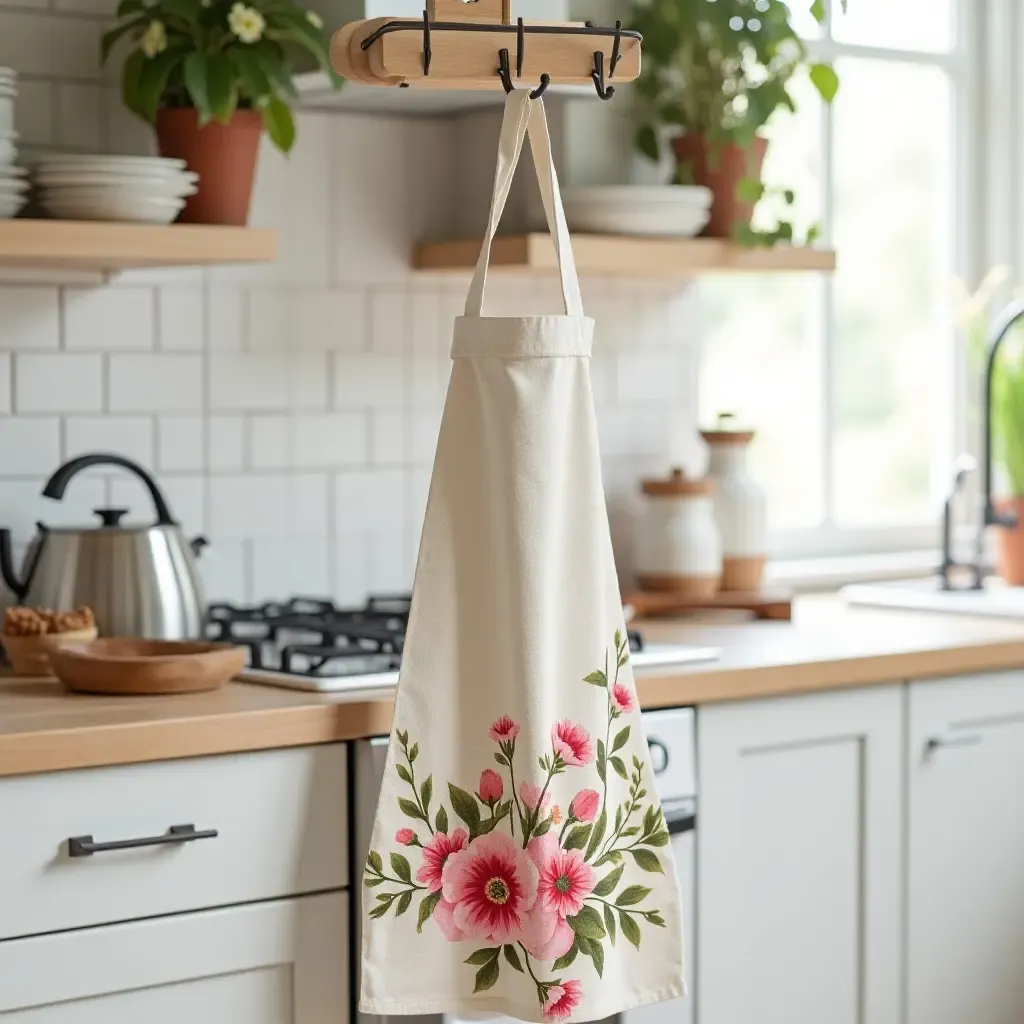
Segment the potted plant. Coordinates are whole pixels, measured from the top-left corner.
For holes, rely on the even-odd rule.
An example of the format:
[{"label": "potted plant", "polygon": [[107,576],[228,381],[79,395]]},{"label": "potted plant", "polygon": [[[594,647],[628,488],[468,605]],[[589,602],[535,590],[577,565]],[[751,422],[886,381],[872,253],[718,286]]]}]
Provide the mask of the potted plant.
[{"label": "potted plant", "polygon": [[[1015,330],[1007,339],[999,351],[993,377],[991,410],[993,453],[1009,494],[995,501],[1000,512],[1013,513],[1017,518],[1017,527],[996,527],[997,573],[1011,586],[1024,586],[1024,330]],[[961,286],[958,313],[959,325],[964,334],[972,389],[968,399],[969,422],[972,434],[980,441],[983,427],[981,385],[986,372],[991,308],[992,300],[1010,276],[1007,267],[995,267],[984,278],[975,293],[968,295]]]},{"label": "potted plant", "polygon": [[296,129],[288,101],[298,98],[290,72],[290,52],[297,48],[312,54],[337,87],[341,80],[330,67],[327,35],[318,16],[286,0],[154,0],[121,0],[117,10],[118,24],[102,37],[102,62],[106,62],[115,44],[125,36],[133,44],[123,67],[123,97],[127,108],[155,127],[160,155],[182,159],[199,175],[198,194],[189,199],[180,219],[188,222],[244,225],[247,221],[260,138],[264,130],[277,148],[287,154],[295,143]]},{"label": "potted plant", "polygon": [[[750,224],[754,205],[767,193],[760,178],[768,142],[761,132],[773,113],[780,108],[797,109],[789,87],[795,73],[808,62],[806,47],[793,28],[787,3],[780,0],[632,0],[632,27],[644,34],[644,65],[638,88],[647,117],[637,136],[638,149],[651,159],[659,160],[664,139],[668,139],[676,157],[676,183],[706,185],[713,193],[712,214],[704,234],[764,245],[793,241],[793,224],[783,220],[771,231],[755,231]],[[839,81],[831,65],[813,62],[807,67],[810,80],[825,102],[833,101]],[[793,206],[794,196],[789,190],[774,190],[786,208]],[[820,22],[825,16],[824,4],[817,0],[811,10]]]}]

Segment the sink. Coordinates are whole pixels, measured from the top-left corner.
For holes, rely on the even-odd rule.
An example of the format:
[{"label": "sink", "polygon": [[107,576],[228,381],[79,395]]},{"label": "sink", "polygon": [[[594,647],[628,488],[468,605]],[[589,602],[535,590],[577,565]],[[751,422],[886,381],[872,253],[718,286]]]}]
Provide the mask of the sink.
[{"label": "sink", "polygon": [[984,617],[1024,619],[1024,588],[1009,587],[997,579],[987,580],[985,590],[942,590],[937,576],[928,578],[855,585],[844,588],[841,592],[849,604],[909,610],[930,611]]}]

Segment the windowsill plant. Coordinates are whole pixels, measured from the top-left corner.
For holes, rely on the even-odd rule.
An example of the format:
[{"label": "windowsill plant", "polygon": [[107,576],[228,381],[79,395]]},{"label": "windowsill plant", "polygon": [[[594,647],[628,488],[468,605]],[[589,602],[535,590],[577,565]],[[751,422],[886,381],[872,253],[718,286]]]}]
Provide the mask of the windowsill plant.
[{"label": "windowsill plant", "polygon": [[[768,194],[760,176],[768,144],[762,130],[778,109],[797,109],[790,87],[795,74],[807,66],[809,79],[824,101],[830,103],[838,91],[838,78],[830,64],[808,63],[806,47],[792,26],[790,12],[784,0],[631,0],[632,26],[644,34],[644,68],[637,86],[647,117],[636,138],[639,150],[654,161],[659,159],[666,140],[676,155],[676,183],[706,185],[714,195],[711,218],[704,234],[764,246],[795,241],[793,224],[783,218],[771,231],[756,230],[750,225],[755,204]],[[796,201],[790,190],[771,191],[787,211]],[[819,22],[826,17],[822,0],[815,0],[811,11]],[[814,229],[806,242],[814,241]]]},{"label": "windowsill plant", "polygon": [[123,100],[130,111],[155,126],[160,155],[184,159],[200,176],[199,193],[190,199],[180,219],[195,222],[245,224],[247,219],[260,138],[264,130],[280,152],[289,153],[297,134],[289,102],[298,98],[291,76],[290,59],[296,49],[311,54],[337,87],[341,81],[330,68],[328,39],[319,16],[287,0],[121,0],[116,14],[120,22],[103,37],[101,60],[106,62],[116,44],[125,37],[132,45],[123,67]]}]

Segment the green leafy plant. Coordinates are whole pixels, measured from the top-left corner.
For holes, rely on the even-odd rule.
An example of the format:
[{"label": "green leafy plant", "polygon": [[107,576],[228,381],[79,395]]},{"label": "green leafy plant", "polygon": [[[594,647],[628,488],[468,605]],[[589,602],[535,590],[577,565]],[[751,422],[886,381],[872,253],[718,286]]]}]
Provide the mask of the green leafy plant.
[{"label": "green leafy plant", "polygon": [[[995,458],[1005,472],[1014,497],[1024,497],[1024,330],[1015,329],[1000,348],[993,377],[992,404],[992,431]],[[1009,277],[1008,269],[1000,266],[990,270],[974,293],[968,294],[961,284],[957,306],[958,322],[964,337],[971,382],[969,416],[972,437],[980,437],[982,424],[981,386],[987,367],[989,330],[993,299]]]},{"label": "green leafy plant", "polygon": [[291,56],[298,50],[311,54],[337,87],[342,82],[330,66],[329,41],[319,16],[296,6],[291,0],[253,0],[250,4],[233,0],[121,0],[117,10],[118,24],[103,36],[101,59],[105,64],[116,44],[124,37],[133,45],[123,67],[123,100],[130,111],[153,124],[159,108],[196,108],[201,126],[213,120],[227,124],[237,108],[258,110],[270,139],[282,152],[289,153],[295,141],[295,126],[289,102],[298,98],[290,70]]},{"label": "green leafy plant", "polygon": [[[832,102],[840,85],[834,69],[827,63],[808,63],[806,46],[793,28],[787,3],[777,0],[632,0],[632,27],[644,34],[644,65],[638,88],[646,117],[636,137],[639,150],[652,160],[660,159],[663,139],[676,135],[700,135],[706,139],[713,159],[729,143],[747,151],[778,109],[797,110],[790,84],[797,72],[806,66],[809,80],[825,102]],[[766,189],[758,174],[749,173],[738,185],[737,198],[752,205],[769,196],[788,213],[796,201],[791,189]],[[760,232],[747,223],[737,227],[737,239],[750,245],[766,245],[793,240],[794,227],[783,218],[773,230]],[[676,182],[692,184],[692,169],[684,163],[677,166]],[[823,0],[816,0],[810,10],[818,21],[825,19]],[[813,241],[817,231],[812,230],[808,242]]]}]

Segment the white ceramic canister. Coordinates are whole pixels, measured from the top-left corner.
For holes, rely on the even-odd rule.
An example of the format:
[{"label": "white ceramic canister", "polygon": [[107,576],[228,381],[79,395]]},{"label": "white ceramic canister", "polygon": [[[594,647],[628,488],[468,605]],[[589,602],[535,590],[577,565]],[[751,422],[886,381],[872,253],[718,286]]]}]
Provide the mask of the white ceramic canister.
[{"label": "white ceramic canister", "polygon": [[752,431],[732,429],[733,416],[722,414],[716,429],[702,432],[702,436],[709,448],[709,475],[715,482],[715,516],[722,542],[723,556],[722,590],[727,591],[755,592],[761,589],[768,548],[768,527],[767,502],[764,490],[750,474],[748,466],[748,452],[755,435]]},{"label": "white ceramic canister", "polygon": [[639,587],[644,590],[673,592],[700,599],[712,597],[720,590],[722,570],[722,550],[715,519],[713,499],[715,484],[711,479],[691,479],[680,469],[674,469],[669,478],[644,480],[645,509],[638,523],[636,542],[636,566]]}]

